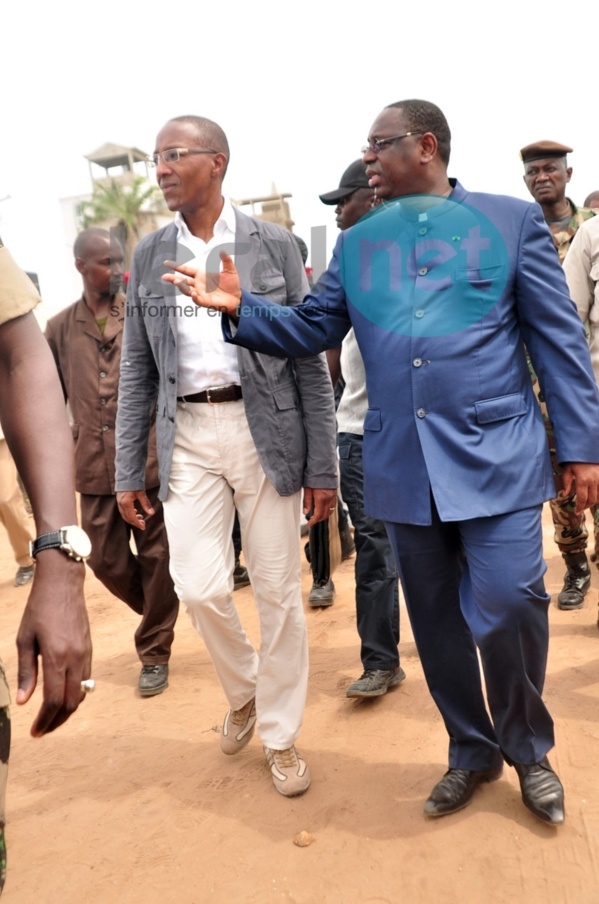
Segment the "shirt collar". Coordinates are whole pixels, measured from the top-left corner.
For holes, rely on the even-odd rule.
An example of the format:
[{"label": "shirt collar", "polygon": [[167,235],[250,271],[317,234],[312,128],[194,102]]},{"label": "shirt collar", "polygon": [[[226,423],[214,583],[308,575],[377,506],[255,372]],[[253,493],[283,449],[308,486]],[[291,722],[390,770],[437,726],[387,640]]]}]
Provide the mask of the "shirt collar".
[{"label": "shirt collar", "polygon": [[[213,232],[215,238],[224,233],[231,233],[235,234],[236,228],[236,223],[235,210],[229,198],[223,198],[223,206],[220,215],[215,223]],[[177,210],[174,220],[178,234],[178,239],[183,242],[187,240],[198,239],[190,231],[181,213]]]}]

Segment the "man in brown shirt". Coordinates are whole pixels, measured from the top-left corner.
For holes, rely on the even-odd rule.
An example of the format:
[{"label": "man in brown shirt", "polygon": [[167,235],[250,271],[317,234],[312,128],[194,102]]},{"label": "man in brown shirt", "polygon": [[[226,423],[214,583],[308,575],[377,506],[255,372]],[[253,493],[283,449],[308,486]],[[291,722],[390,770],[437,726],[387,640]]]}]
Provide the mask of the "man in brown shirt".
[{"label": "man in brown shirt", "polygon": [[[114,494],[115,458],[115,430],[125,297],[122,293],[123,255],[121,246],[106,230],[91,228],[78,235],[74,246],[75,264],[83,279],[83,297],[48,321],[46,336],[56,362],[64,393],[71,407],[75,445],[76,487],[81,495],[82,524],[92,540],[92,553],[88,561],[97,578],[114,594],[142,617],[135,635],[136,649],[142,665],[139,681],[140,695],[151,696],[160,693],[168,687],[168,665],[179,603],[170,577],[168,544],[158,492],[158,476],[154,430],[150,434],[146,479],[150,497],[157,514],[147,521],[145,532],[132,527],[120,517]],[[131,533],[135,539],[136,555],[130,549]]]}]

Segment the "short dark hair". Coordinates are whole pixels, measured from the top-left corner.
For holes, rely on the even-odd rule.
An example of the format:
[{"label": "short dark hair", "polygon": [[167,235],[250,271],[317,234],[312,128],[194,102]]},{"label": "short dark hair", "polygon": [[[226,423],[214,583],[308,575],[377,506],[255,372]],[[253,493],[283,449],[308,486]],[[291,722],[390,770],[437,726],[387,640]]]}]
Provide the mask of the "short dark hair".
[{"label": "short dark hair", "polygon": [[223,175],[224,176],[230,159],[230,151],[227,138],[222,128],[215,122],[207,118],[194,115],[183,115],[174,118],[169,121],[174,122],[182,122],[187,123],[195,127],[207,144],[215,150],[225,155],[227,162]]},{"label": "short dark hair", "polygon": [[451,147],[451,134],[449,126],[444,114],[434,103],[417,99],[410,99],[388,104],[387,109],[396,108],[402,111],[406,120],[406,125],[409,130],[419,130],[423,132],[430,132],[435,135],[438,144],[439,156],[445,164],[449,163]]}]

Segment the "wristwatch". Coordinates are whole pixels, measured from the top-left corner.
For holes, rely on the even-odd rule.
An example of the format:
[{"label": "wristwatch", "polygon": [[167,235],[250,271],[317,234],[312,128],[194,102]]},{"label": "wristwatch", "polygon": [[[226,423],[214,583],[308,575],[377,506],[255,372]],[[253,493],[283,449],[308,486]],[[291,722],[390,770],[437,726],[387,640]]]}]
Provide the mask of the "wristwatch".
[{"label": "wristwatch", "polygon": [[87,560],[91,553],[91,541],[83,529],[76,525],[71,525],[41,535],[29,544],[30,556],[35,558],[39,552],[48,549],[58,548],[77,561]]}]

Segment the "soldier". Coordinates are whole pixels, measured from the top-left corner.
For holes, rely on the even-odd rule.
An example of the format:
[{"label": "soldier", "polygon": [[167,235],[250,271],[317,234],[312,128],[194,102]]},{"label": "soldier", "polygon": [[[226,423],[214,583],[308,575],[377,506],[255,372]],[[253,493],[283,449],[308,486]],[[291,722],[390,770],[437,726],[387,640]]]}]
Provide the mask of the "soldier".
[{"label": "soldier", "polygon": [[[559,259],[563,262],[572,241],[580,225],[594,215],[594,211],[584,207],[578,208],[566,195],[566,186],[572,176],[572,168],[567,165],[567,154],[572,152],[572,148],[552,141],[540,141],[522,148],[520,154],[525,167],[524,180],[531,194],[541,207],[546,222],[551,232]],[[568,610],[577,609],[583,606],[585,596],[590,586],[591,576],[586,552],[588,537],[584,513],[576,514],[573,498],[564,498],[562,490],[562,472],[557,460],[554,433],[536,376],[532,374],[545,423],[558,495],[550,504],[555,530],[555,540],[565,561],[567,570],[564,579],[564,585],[556,600],[558,608]]]}]

